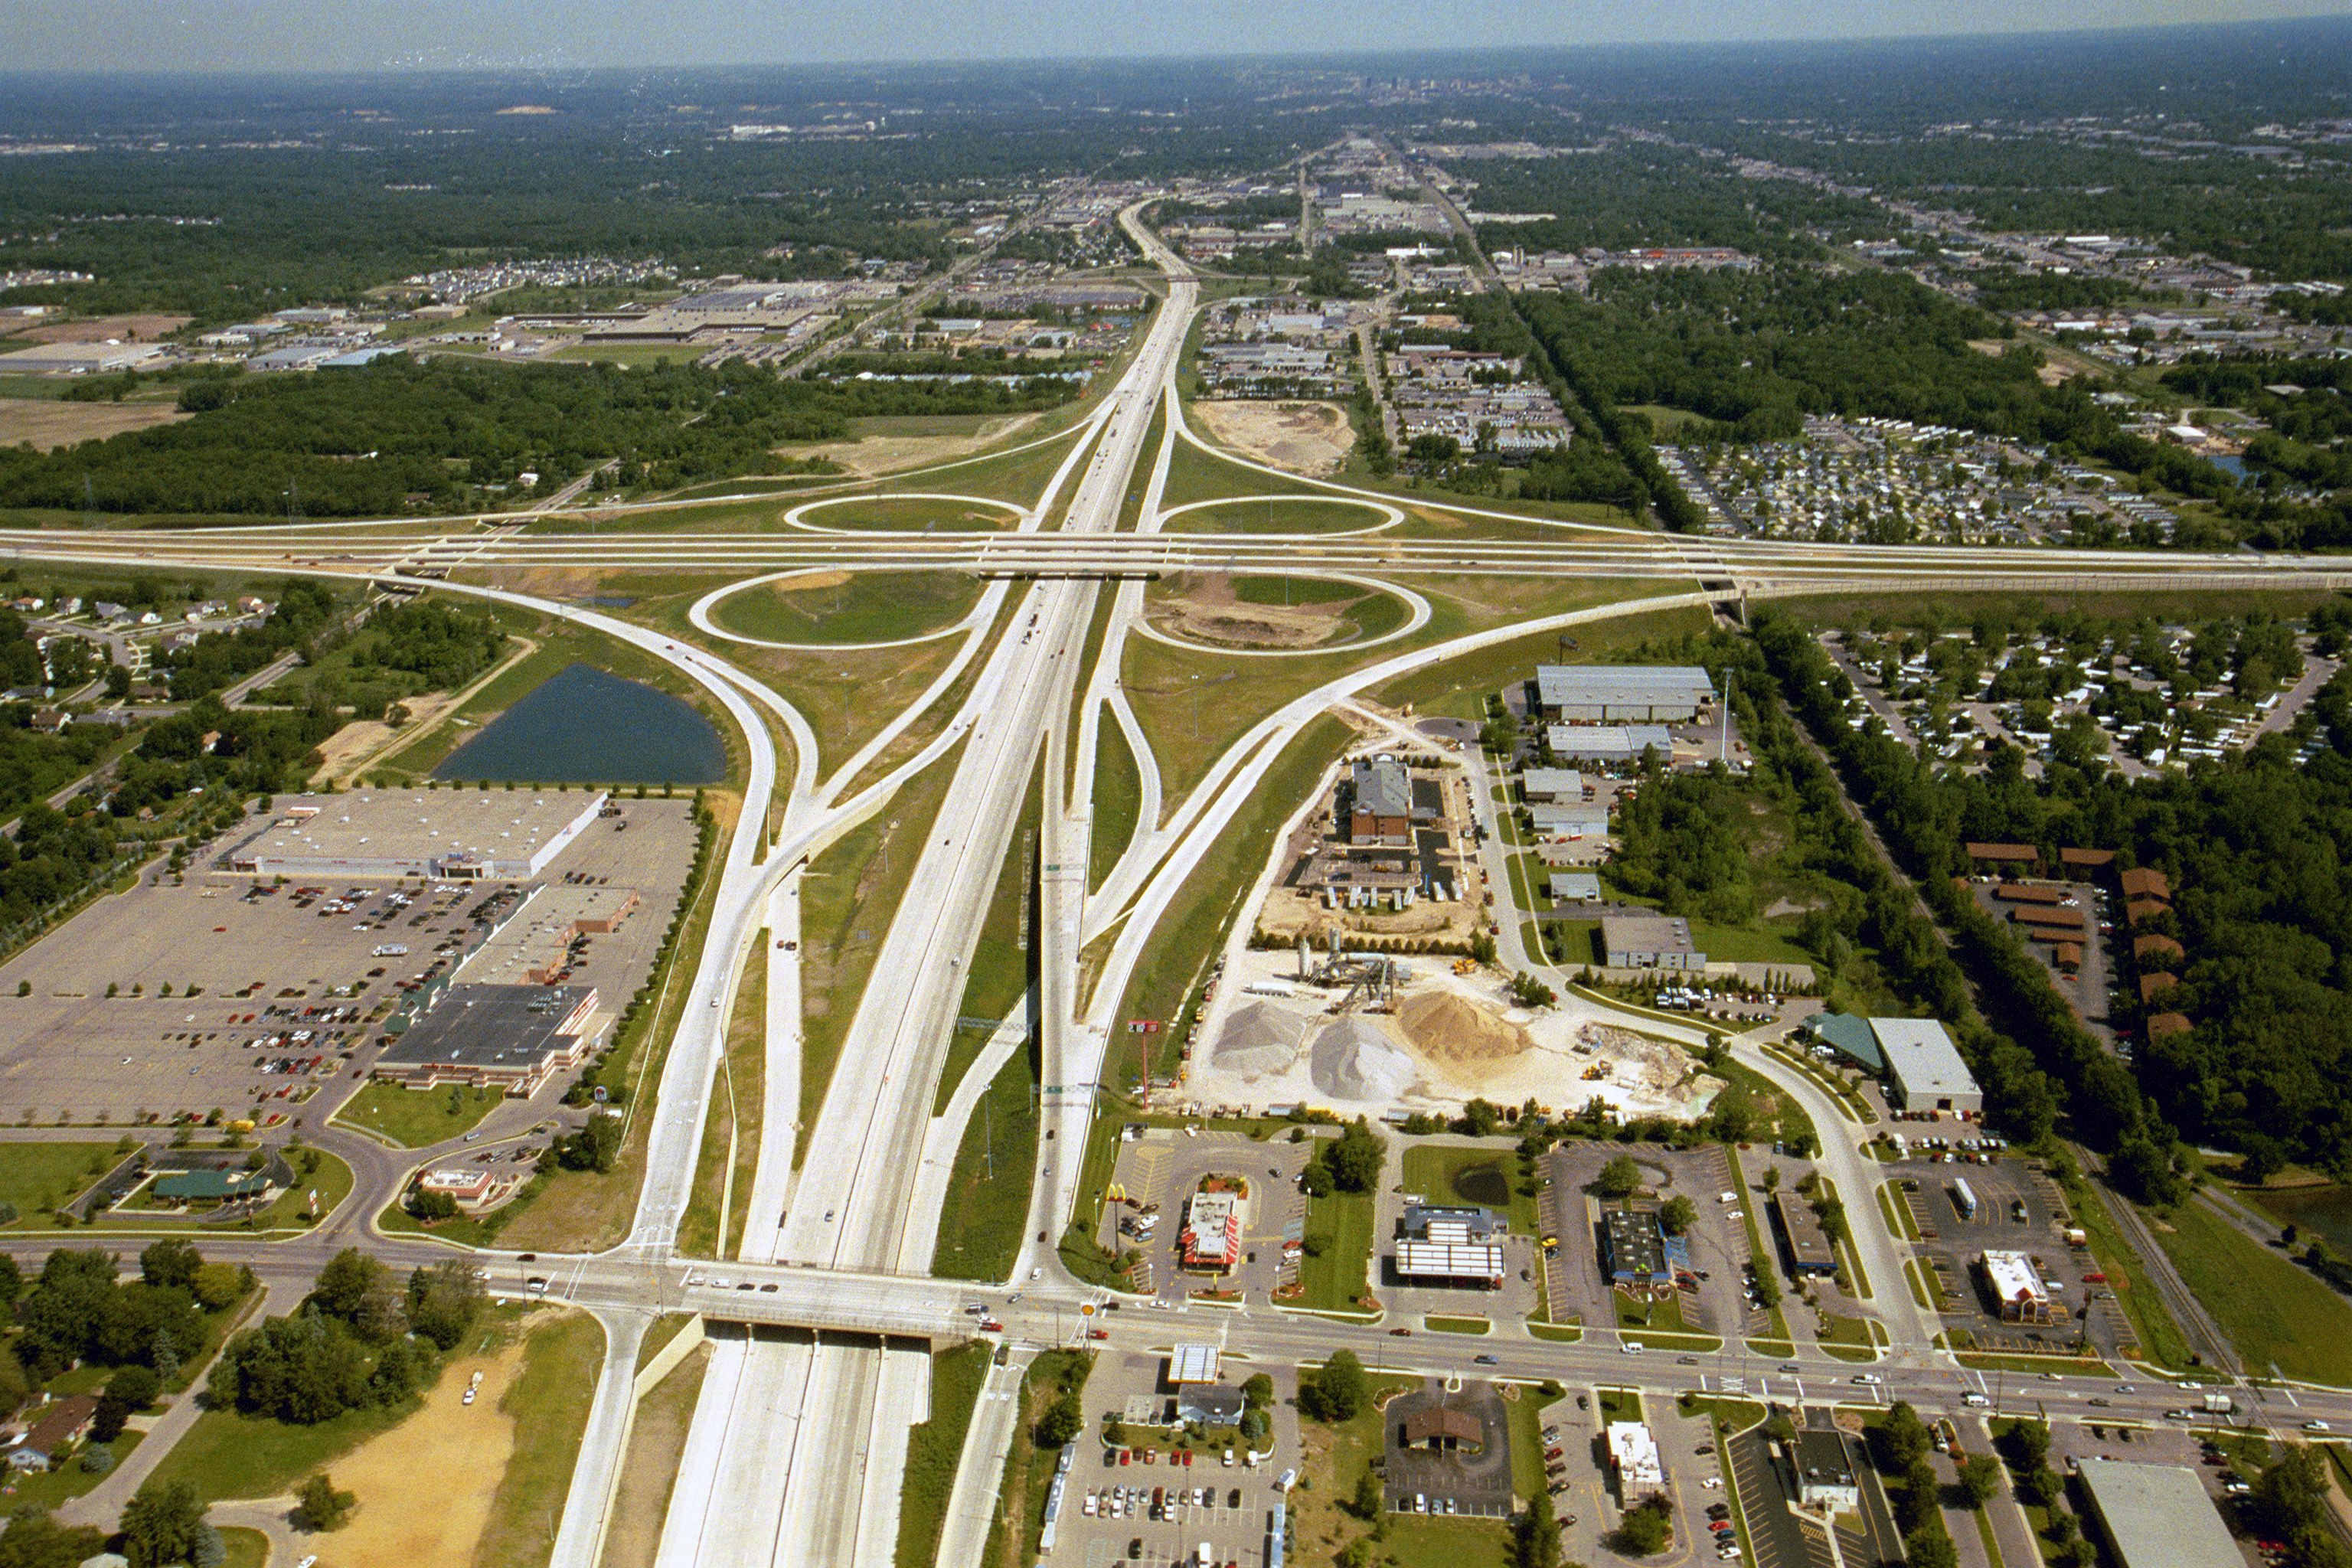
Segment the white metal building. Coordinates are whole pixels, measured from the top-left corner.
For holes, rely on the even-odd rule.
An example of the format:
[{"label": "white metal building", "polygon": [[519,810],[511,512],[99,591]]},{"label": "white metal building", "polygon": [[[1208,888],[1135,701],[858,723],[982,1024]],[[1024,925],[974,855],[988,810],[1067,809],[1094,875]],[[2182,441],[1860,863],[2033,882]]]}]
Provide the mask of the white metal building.
[{"label": "white metal building", "polygon": [[1893,1100],[1900,1109],[1910,1111],[1947,1110],[1974,1114],[1982,1110],[1982,1093],[1942,1023],[1933,1019],[1874,1017],[1868,1021],[1885,1062]]},{"label": "white metal building", "polygon": [[1616,665],[1578,666],[1544,665],[1537,668],[1538,703],[1545,718],[1575,722],[1677,722],[1692,721],[1715,695],[1707,672],[1696,667]]}]

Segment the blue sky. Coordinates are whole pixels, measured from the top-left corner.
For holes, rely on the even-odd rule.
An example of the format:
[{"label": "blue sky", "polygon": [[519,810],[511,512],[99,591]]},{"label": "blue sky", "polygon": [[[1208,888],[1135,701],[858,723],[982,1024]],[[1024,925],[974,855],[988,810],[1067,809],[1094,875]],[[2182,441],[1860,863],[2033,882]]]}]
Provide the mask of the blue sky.
[{"label": "blue sky", "polygon": [[358,69],[514,65],[642,66],[1261,53],[1322,53],[1369,48],[1492,47],[1630,42],[1853,37],[2120,26],[2337,15],[2352,9],[2352,0],[879,0],[812,5],[803,0],[12,0],[0,7],[0,58],[21,69]]}]

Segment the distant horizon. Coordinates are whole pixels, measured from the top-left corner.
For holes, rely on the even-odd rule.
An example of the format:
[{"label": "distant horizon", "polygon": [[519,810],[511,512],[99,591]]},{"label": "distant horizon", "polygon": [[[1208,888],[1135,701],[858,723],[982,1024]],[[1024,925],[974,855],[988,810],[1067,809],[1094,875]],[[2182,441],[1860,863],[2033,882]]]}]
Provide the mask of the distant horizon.
[{"label": "distant horizon", "polygon": [[[373,9],[347,11],[340,26],[320,0],[260,0],[194,28],[184,15],[160,27],[142,0],[52,0],[0,17],[0,51],[15,60],[0,78],[228,78],[383,77],[512,73],[921,68],[1234,61],[1290,64],[1456,61],[1507,52],[1548,56],[1618,49],[1822,48],[2057,39],[2352,20],[2352,0],[2258,0],[2259,15],[2218,0],[2084,0],[2057,15],[2036,0],[1821,0],[1797,26],[1769,25],[1792,9],[1781,0],[1628,0],[1575,37],[1505,30],[1515,22],[1550,13],[1549,26],[1580,26],[1592,17],[1582,0],[1440,0],[1406,11],[1401,0],[1374,0],[1330,21],[1382,41],[1339,47],[1311,42],[1328,31],[1301,20],[1332,8],[1322,0],[1208,0],[1192,16],[1139,40],[1133,26],[1063,19],[1077,0],[988,0],[979,14],[843,25],[820,35],[804,18],[765,21],[738,0],[701,0],[632,19],[637,0],[554,0],[526,16],[442,0],[420,0],[390,18]],[[676,51],[660,57],[633,49],[625,59],[537,44],[547,37],[620,37],[659,25]],[[896,48],[898,36],[968,30],[1007,41],[1006,46],[913,55]],[[772,32],[797,26],[804,52],[756,54],[753,40],[738,37],[731,58],[714,36]],[[88,64],[90,37],[108,37],[113,63]],[[873,26],[886,26],[890,41],[868,49],[858,46]],[[1862,27],[1839,26],[1839,17],[1869,18]],[[1199,19],[1230,15],[1233,26]]]}]

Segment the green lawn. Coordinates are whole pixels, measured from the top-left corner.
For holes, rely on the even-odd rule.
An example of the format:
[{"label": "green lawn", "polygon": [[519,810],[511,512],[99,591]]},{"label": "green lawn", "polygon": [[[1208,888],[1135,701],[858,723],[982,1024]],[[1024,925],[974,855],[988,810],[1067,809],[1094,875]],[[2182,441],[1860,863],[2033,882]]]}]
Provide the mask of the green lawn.
[{"label": "green lawn", "polygon": [[226,1554],[222,1568],[268,1568],[269,1554],[268,1538],[259,1531],[242,1528],[228,1528],[221,1531],[220,1534]]},{"label": "green lawn", "polygon": [[[30,1510],[50,1511],[88,1492],[104,1478],[83,1469],[79,1456],[92,1445],[85,1444],[74,1457],[55,1471],[8,1476],[6,1482],[10,1493],[2,1500],[10,1514]],[[118,1464],[129,1458],[141,1441],[143,1434],[126,1429],[110,1446]]]},{"label": "green lawn", "polygon": [[1382,514],[1370,502],[1354,501],[1336,497],[1328,500],[1242,500],[1185,512],[1169,522],[1170,531],[1223,532],[1344,531],[1372,527],[1383,521]]},{"label": "green lawn", "polygon": [[[1416,1143],[1407,1148],[1402,1156],[1402,1178],[1405,1188],[1441,1204],[1475,1203],[1504,1210],[1513,1232],[1532,1237],[1539,1231],[1536,1196],[1518,1192],[1518,1158],[1514,1145],[1496,1139],[1485,1147],[1465,1147]],[[1475,1193],[1485,1187],[1487,1180],[1499,1179],[1509,1195],[1498,1205],[1490,1196],[1475,1197],[1461,1185],[1466,1180]]]},{"label": "green lawn", "polygon": [[1819,1342],[1827,1352],[1842,1360],[1864,1363],[1875,1360],[1877,1342],[1868,1321],[1860,1318],[1832,1315],[1828,1321],[1828,1331],[1820,1336]]},{"label": "green lawn", "polygon": [[594,1319],[579,1312],[549,1313],[527,1333],[522,1368],[501,1401],[500,1409],[515,1418],[515,1448],[497,1486],[475,1561],[486,1563],[545,1563],[572,1479],[605,1348],[604,1331]]},{"label": "green lawn", "polygon": [[1304,1232],[1306,1251],[1301,1262],[1302,1294],[1297,1304],[1320,1310],[1360,1310],[1358,1299],[1367,1293],[1367,1270],[1373,1246],[1374,1194],[1334,1192],[1331,1195],[1308,1199]]},{"label": "green lawn", "polygon": [[969,1067],[985,1047],[997,1022],[1012,1013],[1029,989],[1034,950],[1024,919],[1038,866],[1044,757],[1040,754],[1000,869],[967,972],[967,981],[959,1006],[959,1019],[989,1020],[988,1028],[957,1023],[935,1091],[933,1115],[943,1113]]},{"label": "green lawn", "polygon": [[[733,1253],[756,1164],[761,1141],[765,1053],[765,1016],[770,934],[763,927],[752,945],[738,984],[722,1060],[714,1080],[688,1206],[680,1219],[677,1246],[686,1255],[725,1258]],[[729,1235],[720,1235],[721,1208],[726,1209]]]},{"label": "green lawn", "polygon": [[429,1090],[417,1090],[385,1082],[369,1082],[332,1119],[372,1131],[404,1147],[420,1148],[461,1136],[483,1120],[503,1097],[493,1090],[452,1085]]},{"label": "green lawn", "polygon": [[1467,1336],[1482,1336],[1492,1332],[1493,1324],[1489,1318],[1431,1314],[1424,1317],[1424,1326],[1432,1331]]},{"label": "green lawn", "polygon": [[887,641],[923,635],[950,626],[969,614],[984,586],[978,578],[940,572],[859,572],[842,582],[814,588],[786,582],[752,588],[723,599],[711,609],[711,620],[720,627],[745,637],[784,643],[842,644]]},{"label": "green lawn", "polygon": [[2287,1377],[2341,1385],[2352,1384],[2352,1305],[2282,1255],[2258,1244],[2196,1202],[2185,1203],[2155,1222],[2159,1240],[2188,1288],[2229,1337],[2252,1373],[2266,1373],[2273,1364]]},{"label": "green lawn", "polygon": [[1098,889],[1126,850],[1134,835],[1140,805],[1140,779],[1137,762],[1123,728],[1106,714],[1102,722],[1097,749],[1089,847],[1089,889]]},{"label": "green lawn", "polygon": [[[315,1162],[308,1174],[249,1225],[248,1229],[268,1230],[305,1227],[327,1217],[348,1198],[355,1183],[351,1169],[340,1157],[322,1150],[307,1149],[295,1157],[303,1162]],[[317,1193],[317,1215],[310,1214],[310,1194]]]},{"label": "green lawn", "polygon": [[421,1405],[414,1397],[394,1405],[358,1409],[320,1423],[302,1426],[226,1410],[208,1411],[201,1415],[153,1472],[150,1485],[187,1479],[205,1500],[268,1497],[289,1490],[308,1476],[368,1439],[394,1426]]},{"label": "green lawn", "polygon": [[1038,1129],[1035,1068],[1032,1050],[1016,1051],[987,1089],[965,1130],[945,1194],[931,1271],[944,1278],[1000,1281],[1009,1277],[1018,1255],[1032,1194]]},{"label": "green lawn", "polygon": [[2120,1232],[2101,1194],[2087,1184],[2077,1180],[2066,1188],[2074,1222],[2085,1230],[2093,1254],[2138,1340],[2139,1358],[2179,1370],[2190,1364],[2188,1342],[2161,1295],[2147,1285],[2145,1262]]},{"label": "green lawn", "polygon": [[8,1223],[12,1227],[46,1225],[50,1211],[70,1201],[126,1156],[109,1142],[0,1142],[0,1200],[14,1207],[17,1215]]},{"label": "green lawn", "polygon": [[929,1419],[910,1428],[903,1480],[899,1531],[894,1560],[897,1568],[928,1568],[937,1555],[944,1522],[944,1515],[974,1407],[986,1377],[992,1352],[986,1342],[971,1342],[933,1353]]}]

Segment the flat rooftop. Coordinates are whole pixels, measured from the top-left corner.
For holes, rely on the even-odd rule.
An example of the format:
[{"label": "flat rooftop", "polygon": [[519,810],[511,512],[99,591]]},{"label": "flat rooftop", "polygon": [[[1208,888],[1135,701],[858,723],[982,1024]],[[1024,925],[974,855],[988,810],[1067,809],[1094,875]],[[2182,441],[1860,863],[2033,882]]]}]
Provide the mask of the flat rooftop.
[{"label": "flat rooftop", "polygon": [[2079,1474],[2123,1568],[2242,1568],[2245,1559],[2227,1530],[2198,1475],[2186,1468],[2130,1463],[2101,1458],[2083,1459]]},{"label": "flat rooftop", "polygon": [[581,1033],[598,998],[593,987],[565,985],[552,986],[453,984],[438,1001],[386,1047],[374,1065],[379,1069],[445,1067],[458,1070],[530,1073],[551,1053],[566,1052]]},{"label": "flat rooftop", "polygon": [[1975,1095],[1980,1090],[1943,1024],[1933,1019],[1872,1017],[1869,1024],[1890,1069],[1908,1093]]},{"label": "flat rooftop", "polygon": [[579,933],[610,931],[639,904],[639,894],[631,888],[557,883],[535,888],[524,902],[467,960],[456,977],[460,984],[543,984],[546,973],[560,964],[572,938]]},{"label": "flat rooftop", "polygon": [[1538,666],[1537,681],[1539,700],[1546,706],[1610,704],[1688,703],[1695,706],[1711,700],[1715,692],[1706,670],[1696,667],[1626,665]]},{"label": "flat rooftop", "polygon": [[602,808],[603,793],[442,790],[377,790],[280,797],[275,801],[268,824],[229,852],[232,867],[262,874],[342,876],[362,874],[339,868],[404,864],[424,868],[469,856],[499,863],[529,862],[558,847]]}]

